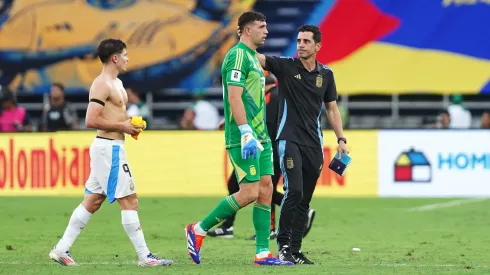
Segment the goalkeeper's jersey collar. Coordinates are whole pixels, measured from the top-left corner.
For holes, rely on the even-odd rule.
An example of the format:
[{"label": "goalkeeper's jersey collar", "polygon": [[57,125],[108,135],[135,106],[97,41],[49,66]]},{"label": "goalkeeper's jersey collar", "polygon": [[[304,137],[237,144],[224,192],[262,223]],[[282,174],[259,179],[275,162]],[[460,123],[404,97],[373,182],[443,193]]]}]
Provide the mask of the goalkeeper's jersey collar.
[{"label": "goalkeeper's jersey collar", "polygon": [[244,49],[254,56],[256,53],[256,51],[251,49],[252,48],[250,48],[245,44],[243,42],[239,42],[237,45],[239,48]]}]

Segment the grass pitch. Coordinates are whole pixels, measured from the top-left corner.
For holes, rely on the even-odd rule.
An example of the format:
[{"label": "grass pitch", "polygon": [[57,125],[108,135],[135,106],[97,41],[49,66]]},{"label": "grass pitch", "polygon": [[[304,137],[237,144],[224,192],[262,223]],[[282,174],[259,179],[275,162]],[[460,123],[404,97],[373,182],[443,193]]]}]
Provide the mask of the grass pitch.
[{"label": "grass pitch", "polygon": [[[71,249],[72,254],[79,267],[63,267],[51,261],[47,255],[63,233],[71,214],[82,198],[34,197],[0,197],[0,274],[213,274],[394,274],[490,274],[490,200],[422,199],[378,199],[314,198],[312,204],[317,213],[313,229],[304,241],[303,250],[317,264],[313,266],[273,267],[256,267],[252,265],[254,253],[254,242],[245,240],[253,231],[251,206],[243,209],[238,213],[234,239],[224,239],[206,238],[201,250],[202,265],[193,264],[186,253],[186,242],[184,236],[185,225],[203,218],[221,198],[140,198],[139,216],[149,248],[153,252],[160,252],[159,256],[173,259],[176,263],[169,267],[141,268],[136,265],[136,254],[121,224],[120,210],[116,202],[112,206],[106,202],[91,220]],[[277,248],[275,241],[271,241],[271,250],[276,254]],[[361,252],[352,252],[353,247],[361,248]]]}]

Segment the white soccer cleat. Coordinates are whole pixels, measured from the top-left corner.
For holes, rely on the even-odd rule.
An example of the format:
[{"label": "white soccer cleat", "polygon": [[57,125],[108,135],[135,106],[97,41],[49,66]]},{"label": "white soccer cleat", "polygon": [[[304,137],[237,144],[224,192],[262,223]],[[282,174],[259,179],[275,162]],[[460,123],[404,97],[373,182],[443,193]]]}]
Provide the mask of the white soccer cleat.
[{"label": "white soccer cleat", "polygon": [[66,266],[78,266],[78,265],[73,259],[69,251],[65,252],[60,252],[56,250],[56,246],[55,248],[53,248],[49,254],[49,257],[53,260],[61,265]]},{"label": "white soccer cleat", "polygon": [[144,259],[140,259],[138,263],[139,266],[168,266],[174,263],[172,262],[174,261],[167,259],[162,259],[156,256],[151,253],[149,253]]}]

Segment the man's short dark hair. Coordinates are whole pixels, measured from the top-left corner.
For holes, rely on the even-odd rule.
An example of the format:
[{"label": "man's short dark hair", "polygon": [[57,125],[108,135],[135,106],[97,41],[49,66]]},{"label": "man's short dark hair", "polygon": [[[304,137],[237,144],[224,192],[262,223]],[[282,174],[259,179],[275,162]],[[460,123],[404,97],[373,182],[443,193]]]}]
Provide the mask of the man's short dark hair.
[{"label": "man's short dark hair", "polygon": [[263,14],[259,12],[249,11],[250,12],[246,12],[241,15],[238,20],[238,26],[240,31],[244,31],[243,30],[246,25],[251,23],[255,21],[264,22],[266,21],[266,16]]},{"label": "man's short dark hair", "polygon": [[311,25],[302,25],[302,26],[298,28],[298,32],[311,32],[313,35],[313,39],[315,43],[320,43],[322,40],[322,35],[320,30],[317,26]]},{"label": "man's short dark hair", "polygon": [[58,82],[54,83],[52,83],[52,87],[56,87],[59,88],[63,93],[65,90],[65,88],[63,84]]},{"label": "man's short dark hair", "polygon": [[13,91],[6,87],[4,87],[4,88],[0,90],[0,102],[11,101],[15,103],[16,96],[15,95]]},{"label": "man's short dark hair", "polygon": [[97,50],[97,54],[102,63],[106,63],[108,62],[110,57],[114,54],[121,54],[126,47],[126,44],[122,41],[118,39],[106,39],[101,42]]}]

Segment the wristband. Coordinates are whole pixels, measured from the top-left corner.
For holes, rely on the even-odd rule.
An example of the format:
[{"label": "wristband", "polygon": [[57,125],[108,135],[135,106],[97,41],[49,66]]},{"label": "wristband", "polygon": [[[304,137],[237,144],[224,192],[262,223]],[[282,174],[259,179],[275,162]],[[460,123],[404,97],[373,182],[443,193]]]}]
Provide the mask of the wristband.
[{"label": "wristband", "polygon": [[339,144],[341,140],[342,141],[346,144],[347,144],[347,142],[346,138],[342,137],[339,137],[337,141]]}]

